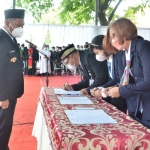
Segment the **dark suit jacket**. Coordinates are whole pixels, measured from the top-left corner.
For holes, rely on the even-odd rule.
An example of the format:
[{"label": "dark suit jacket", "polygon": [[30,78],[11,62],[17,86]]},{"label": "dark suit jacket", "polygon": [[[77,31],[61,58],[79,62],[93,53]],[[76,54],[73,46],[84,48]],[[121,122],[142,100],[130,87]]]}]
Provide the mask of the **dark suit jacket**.
[{"label": "dark suit jacket", "polygon": [[57,52],[55,51],[51,51],[51,55],[50,58],[52,62],[57,60],[57,57],[59,56],[56,56]]},{"label": "dark suit jacket", "polygon": [[23,60],[28,60],[28,51],[27,47],[24,47],[24,51],[22,52]]},{"label": "dark suit jacket", "polygon": [[[80,59],[81,63],[81,67],[79,68],[83,76],[83,77],[82,81],[76,84],[74,84],[72,85],[73,89],[77,91],[78,90],[80,90],[84,88],[88,88],[88,87],[91,89],[95,87],[101,86],[102,85],[106,83],[109,79],[109,77],[107,65],[107,61],[102,61],[104,62],[97,61],[94,53],[90,52],[90,50],[87,50],[83,51],[79,51]],[[91,78],[92,75],[92,80],[93,79],[94,79],[94,83],[89,87],[89,81]],[[91,75],[91,76],[90,77],[89,72]]]},{"label": "dark suit jacket", "polygon": [[[22,69],[22,65],[20,52],[18,47],[17,43],[14,43],[11,38],[4,30],[0,29],[0,101],[3,101],[7,99],[14,99],[18,98],[23,94],[24,90],[24,86]],[[13,58],[16,58],[16,61],[14,62],[9,61]]]},{"label": "dark suit jacket", "polygon": [[112,75],[113,79],[111,78],[110,77],[109,81],[105,84],[101,86],[104,87],[104,88],[112,86],[117,85],[120,83],[120,80],[123,74],[124,70],[125,67],[123,65],[122,58],[124,54],[124,51],[119,51],[115,56],[113,53],[113,59],[112,64],[113,62],[112,69]]},{"label": "dark suit jacket", "polygon": [[133,115],[131,116],[135,118],[136,118],[137,113],[139,110],[139,106],[141,101],[142,102],[143,108],[143,120],[150,120],[150,96],[150,42],[145,40],[141,40],[136,38],[132,40],[131,45],[131,54],[130,58],[131,63],[130,66],[133,77],[130,76],[130,80],[128,85],[122,86],[119,89],[120,96],[126,99],[128,107],[129,114]]},{"label": "dark suit jacket", "polygon": [[39,61],[39,54],[38,50],[34,47],[33,48],[33,56],[32,56],[34,61],[36,62]]}]

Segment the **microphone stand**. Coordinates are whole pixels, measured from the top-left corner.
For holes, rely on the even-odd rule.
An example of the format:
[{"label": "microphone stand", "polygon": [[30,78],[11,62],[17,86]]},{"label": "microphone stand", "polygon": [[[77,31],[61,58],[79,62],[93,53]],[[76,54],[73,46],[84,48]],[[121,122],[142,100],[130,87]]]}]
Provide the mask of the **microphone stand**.
[{"label": "microphone stand", "polygon": [[48,71],[48,61],[51,59],[46,56],[48,55],[46,55],[40,51],[41,50],[36,49],[38,52],[45,56],[47,62],[47,66],[46,71],[47,71],[46,76],[46,84],[47,88],[49,84]]}]

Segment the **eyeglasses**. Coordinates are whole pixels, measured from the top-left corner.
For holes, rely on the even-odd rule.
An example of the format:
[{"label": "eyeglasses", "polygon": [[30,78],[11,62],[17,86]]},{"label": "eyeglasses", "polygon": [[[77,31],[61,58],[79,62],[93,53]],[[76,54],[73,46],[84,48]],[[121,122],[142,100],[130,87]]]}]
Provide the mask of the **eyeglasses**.
[{"label": "eyeglasses", "polygon": [[66,58],[62,61],[61,61],[63,65],[73,73],[74,71],[70,69],[68,65],[70,64],[68,64],[69,58],[70,57]]},{"label": "eyeglasses", "polygon": [[69,60],[69,57],[65,58],[65,59],[61,61],[64,65],[67,65]]}]

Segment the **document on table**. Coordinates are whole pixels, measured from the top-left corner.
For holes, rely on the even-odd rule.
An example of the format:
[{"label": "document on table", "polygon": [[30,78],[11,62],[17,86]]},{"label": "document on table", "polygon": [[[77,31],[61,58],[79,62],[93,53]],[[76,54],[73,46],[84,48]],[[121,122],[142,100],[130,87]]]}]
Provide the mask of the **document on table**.
[{"label": "document on table", "polygon": [[93,104],[93,103],[89,98],[85,97],[71,97],[57,96],[57,97],[61,104]]},{"label": "document on table", "polygon": [[94,110],[90,109],[92,110],[64,110],[67,116],[72,124],[113,124],[117,123],[112,117],[107,114],[102,110]]},{"label": "document on table", "polygon": [[55,88],[54,91],[55,94],[63,94],[68,95],[66,94],[71,95],[77,95],[81,94],[80,91],[66,91],[62,89],[58,88]]}]

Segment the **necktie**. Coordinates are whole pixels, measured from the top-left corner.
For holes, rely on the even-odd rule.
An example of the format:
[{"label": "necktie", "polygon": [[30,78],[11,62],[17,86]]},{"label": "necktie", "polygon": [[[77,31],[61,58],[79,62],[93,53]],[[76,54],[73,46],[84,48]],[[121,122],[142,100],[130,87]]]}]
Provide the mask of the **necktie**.
[{"label": "necktie", "polygon": [[108,69],[109,75],[112,79],[111,68],[111,64],[108,60],[107,62]]},{"label": "necktie", "polygon": [[16,45],[17,43],[17,41],[14,37],[13,40]]},{"label": "necktie", "polygon": [[129,75],[130,65],[130,61],[128,60],[126,60],[126,66],[124,70],[124,72],[121,79],[120,84],[120,86],[129,84]]}]

